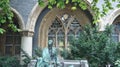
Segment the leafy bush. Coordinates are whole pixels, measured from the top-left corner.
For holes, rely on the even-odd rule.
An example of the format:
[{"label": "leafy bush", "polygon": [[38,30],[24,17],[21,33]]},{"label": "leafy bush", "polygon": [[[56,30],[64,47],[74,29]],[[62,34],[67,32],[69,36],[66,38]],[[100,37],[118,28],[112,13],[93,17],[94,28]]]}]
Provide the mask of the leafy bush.
[{"label": "leafy bush", "polygon": [[118,67],[120,67],[120,41],[117,46],[117,48],[115,52],[116,56],[115,54],[116,58],[115,65]]},{"label": "leafy bush", "polygon": [[119,58],[116,62],[115,60],[115,65],[119,67],[120,67],[120,60]]},{"label": "leafy bush", "polygon": [[24,54],[21,56],[24,57],[23,62],[25,63],[21,66],[23,67],[27,67],[28,63],[29,64],[32,59],[37,59],[38,57],[42,57],[42,49],[40,48],[36,48],[34,51],[34,56],[31,58],[22,48],[21,50]]},{"label": "leafy bush", "polygon": [[34,51],[34,57],[32,57],[36,59],[38,57],[42,57],[42,48],[36,48]]},{"label": "leafy bush", "polygon": [[27,67],[28,63],[30,63],[31,57],[22,49],[21,50],[23,54],[22,57],[24,57],[23,61],[25,63],[21,65],[23,66],[21,67]]},{"label": "leafy bush", "polygon": [[112,31],[112,27],[111,26],[107,26],[105,30],[101,32],[102,31],[99,31],[98,27],[94,27],[90,25],[86,25],[86,26],[82,28],[82,30],[78,39],[72,37],[70,43],[71,44],[70,49],[71,49],[69,53],[71,55],[68,55],[67,59],[84,59],[88,60],[88,61],[90,65],[90,67],[105,67],[105,65],[110,64],[114,65],[114,63],[117,59],[118,58],[120,57],[120,52],[119,54],[118,49],[120,50],[117,43],[114,43],[111,38]]},{"label": "leafy bush", "polygon": [[3,56],[1,57],[0,58],[0,67],[21,67],[19,63],[19,59],[18,61],[17,57],[4,56]]}]

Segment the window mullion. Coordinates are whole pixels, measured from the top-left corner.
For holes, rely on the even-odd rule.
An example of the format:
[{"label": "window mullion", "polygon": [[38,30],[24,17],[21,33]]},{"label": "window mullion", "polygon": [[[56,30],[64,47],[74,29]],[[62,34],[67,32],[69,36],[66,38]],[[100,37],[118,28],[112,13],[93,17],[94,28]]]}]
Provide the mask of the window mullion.
[{"label": "window mullion", "polygon": [[58,47],[58,37],[56,36],[58,36],[56,31],[55,36],[55,47]]},{"label": "window mullion", "polygon": [[[15,55],[15,37],[17,36],[13,36],[13,40],[11,41],[13,41],[12,46],[13,50],[12,48],[12,55]],[[13,35],[15,35],[14,33]]]},{"label": "window mullion", "polygon": [[67,44],[67,39],[68,41],[67,36],[67,28],[65,28],[65,47],[66,49],[68,45]]},{"label": "window mullion", "polygon": [[120,43],[120,31],[118,34],[118,40]]}]

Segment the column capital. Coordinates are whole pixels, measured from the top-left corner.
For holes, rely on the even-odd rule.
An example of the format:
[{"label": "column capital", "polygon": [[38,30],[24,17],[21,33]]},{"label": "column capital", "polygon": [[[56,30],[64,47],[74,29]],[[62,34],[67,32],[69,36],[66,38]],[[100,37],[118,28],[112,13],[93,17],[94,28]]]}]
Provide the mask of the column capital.
[{"label": "column capital", "polygon": [[22,31],[22,36],[26,36],[31,37],[35,34],[34,33],[33,31]]}]

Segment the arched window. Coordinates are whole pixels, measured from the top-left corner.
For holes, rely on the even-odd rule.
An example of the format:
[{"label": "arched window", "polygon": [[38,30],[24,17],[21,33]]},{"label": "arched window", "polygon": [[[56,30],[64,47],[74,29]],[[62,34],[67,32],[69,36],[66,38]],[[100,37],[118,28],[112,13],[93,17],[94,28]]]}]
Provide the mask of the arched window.
[{"label": "arched window", "polygon": [[116,23],[118,24],[113,24],[114,27],[112,35],[112,38],[114,42],[119,42],[119,38],[120,30],[120,23]]},{"label": "arched window", "polygon": [[113,28],[112,38],[114,42],[119,42],[120,40],[120,16],[118,16],[114,21],[113,23],[114,29]]},{"label": "arched window", "polygon": [[58,44],[57,46],[58,42],[59,42],[63,40],[64,34],[63,26],[61,22],[57,20],[57,17],[53,22],[49,29],[48,38],[49,40],[53,40],[54,44],[53,42],[54,46],[56,46],[57,48]]},{"label": "arched window", "polygon": [[65,14],[61,16],[56,16],[56,17],[51,26],[50,25],[48,32],[49,30],[48,36],[48,40],[53,40],[54,44],[53,42],[54,46],[61,48],[63,48],[69,46],[69,43],[71,38],[69,37],[73,37],[72,36],[76,38],[78,38],[79,34],[81,30],[81,27],[78,20],[73,16],[68,14]]},{"label": "arched window", "polygon": [[[11,55],[9,56],[15,55],[19,55],[20,53],[21,37],[20,32],[14,32],[7,27],[8,24],[6,22],[6,24],[1,26],[6,27],[5,30],[6,28],[6,32],[4,34],[0,35],[0,55]],[[18,22],[17,18],[15,16],[13,19],[14,24],[19,28],[20,28]]]},{"label": "arched window", "polygon": [[[92,21],[92,17],[90,13],[88,12],[90,11],[84,11],[80,9],[74,10],[76,11],[71,10],[72,5],[70,4],[64,9],[62,9],[54,8],[46,13],[44,16],[42,14],[39,16],[43,16],[43,17],[39,17],[39,20],[36,22],[40,24],[36,24],[39,30],[38,35],[38,38],[37,36],[37,34],[34,35],[36,35],[35,37],[39,39],[38,40],[38,46],[42,48],[48,47],[48,44],[49,40],[53,40],[54,42],[54,46],[65,47],[65,49],[68,45],[69,47],[70,41],[70,37],[75,36],[73,37],[78,38],[78,36],[81,30],[81,26],[85,26],[83,25],[88,24]],[[36,31],[38,31],[37,29],[36,27]],[[37,40],[33,41],[36,42],[36,41]],[[41,18],[41,22],[40,20]]]}]

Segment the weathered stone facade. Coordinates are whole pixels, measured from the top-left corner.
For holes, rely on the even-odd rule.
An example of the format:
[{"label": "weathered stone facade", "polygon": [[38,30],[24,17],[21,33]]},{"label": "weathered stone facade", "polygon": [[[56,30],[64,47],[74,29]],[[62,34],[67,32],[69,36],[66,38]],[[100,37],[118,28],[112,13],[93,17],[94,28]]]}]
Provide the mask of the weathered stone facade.
[{"label": "weathered stone facade", "polygon": [[37,2],[37,0],[10,0],[11,7],[17,10],[24,20],[25,24],[26,24],[29,16],[33,8]]},{"label": "weathered stone facade", "polygon": [[[85,12],[78,9],[78,11],[74,12],[68,10],[70,9],[65,10],[61,10],[61,9],[54,8],[51,10],[46,7],[47,6],[47,2],[45,2],[45,7],[40,7],[37,2],[37,0],[10,0],[10,3],[12,10],[16,15],[19,20],[19,24],[22,30],[24,35],[22,36],[22,40],[21,44],[22,46],[21,48],[27,49],[29,45],[29,43],[31,47],[29,48],[31,52],[34,48],[35,48],[39,46],[40,48],[41,44],[44,48],[46,46],[47,42],[47,36],[49,36],[45,33],[48,33],[47,28],[48,30],[48,26],[49,26],[52,24],[48,22],[53,21],[51,20],[55,19],[55,15],[57,14],[61,15],[60,14],[66,13],[75,15],[74,14],[76,13],[77,18],[82,18],[82,22],[83,22],[83,20],[87,22],[87,24],[89,20],[91,23],[91,19],[93,19],[88,17],[88,16],[92,17],[94,13],[90,8],[91,7],[89,7],[92,0],[86,0],[86,2],[89,6],[88,5],[88,9],[87,11],[89,12]],[[110,11],[106,16],[101,18],[100,20],[99,27],[100,25],[100,30],[104,30],[105,26],[108,24],[112,24],[116,17],[118,17],[120,14],[120,9],[116,8],[116,9]],[[30,56],[32,56],[32,53],[30,53]],[[47,32],[42,32],[45,30]],[[30,52],[27,50],[25,50],[29,52],[26,53],[28,53]],[[27,40],[25,41],[25,39],[29,39]],[[22,43],[25,42],[26,42],[27,43]],[[80,23],[83,24],[84,24],[84,23]],[[23,46],[26,45],[28,46]],[[80,20],[81,22],[81,19]]]}]

